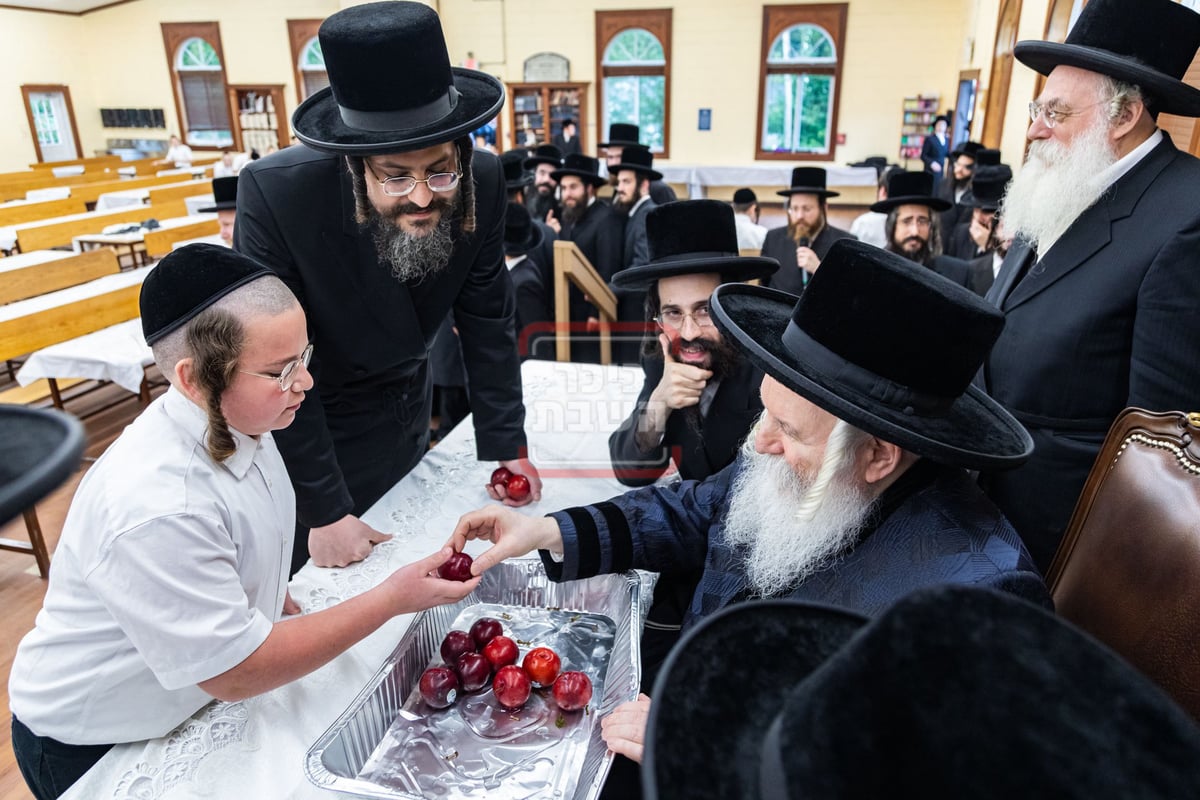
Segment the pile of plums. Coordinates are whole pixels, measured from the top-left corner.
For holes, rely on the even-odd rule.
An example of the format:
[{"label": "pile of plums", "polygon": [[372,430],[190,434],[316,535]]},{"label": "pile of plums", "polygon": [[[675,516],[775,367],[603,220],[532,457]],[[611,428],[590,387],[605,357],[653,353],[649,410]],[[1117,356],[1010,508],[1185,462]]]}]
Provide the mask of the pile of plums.
[{"label": "pile of plums", "polygon": [[529,479],[520,473],[514,473],[503,466],[493,471],[489,484],[494,487],[499,486],[504,486],[508,497],[515,501],[520,501],[528,497],[531,489]]},{"label": "pile of plums", "polygon": [[515,640],[504,635],[501,621],[485,616],[476,621],[468,632],[453,630],[449,631],[441,644],[440,653],[445,665],[429,667],[421,676],[419,690],[424,701],[435,709],[447,708],[454,703],[460,691],[473,692],[484,688],[490,679],[494,695],[501,706],[509,710],[519,710],[530,697],[533,686],[550,687],[556,703],[564,711],[580,710],[589,703],[592,695],[591,681],[585,673],[561,670],[561,659],[551,648],[536,647],[529,651],[517,667],[519,650]]}]

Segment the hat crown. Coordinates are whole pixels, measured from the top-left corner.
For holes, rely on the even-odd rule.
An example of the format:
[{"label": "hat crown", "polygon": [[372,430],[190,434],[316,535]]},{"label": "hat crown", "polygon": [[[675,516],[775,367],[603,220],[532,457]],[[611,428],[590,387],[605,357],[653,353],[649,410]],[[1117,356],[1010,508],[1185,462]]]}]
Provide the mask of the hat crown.
[{"label": "hat crown", "polygon": [[238,176],[230,176],[217,178],[212,181],[213,194],[215,203],[229,203],[236,202],[237,196]]},{"label": "hat crown", "polygon": [[723,202],[714,200],[693,200],[668,203],[651,210],[646,217],[646,232],[650,262],[676,259],[722,255],[735,257],[739,254],[736,225],[732,207]]},{"label": "hat crown", "polygon": [[582,154],[574,153],[569,153],[564,158],[562,164],[562,169],[590,173],[588,174],[599,175],[599,159]]},{"label": "hat crown", "polygon": [[933,177],[930,173],[910,171],[899,171],[890,176],[887,188],[889,201],[901,197],[927,197],[933,195]]},{"label": "hat crown", "polygon": [[526,153],[522,150],[510,150],[501,154],[500,159],[506,183],[510,184],[519,182],[526,177],[524,162],[526,158]]},{"label": "hat crown", "polygon": [[792,172],[791,189],[809,189],[826,190],[826,170],[819,167],[795,167]]},{"label": "hat crown", "polygon": [[914,392],[941,398],[957,398],[965,392],[1004,326],[1004,314],[984,299],[904,257],[855,240],[839,240],[831,248],[792,313],[792,326],[841,360]]},{"label": "hat crown", "polygon": [[640,143],[640,129],[638,125],[627,123],[611,123],[609,129],[608,143],[619,144],[631,145]]},{"label": "hat crown", "polygon": [[976,169],[988,166],[997,166],[1001,164],[1001,153],[1000,149],[982,148],[976,152]]},{"label": "hat crown", "polygon": [[1170,0],[1091,0],[1084,8],[1065,40],[1065,44],[1098,49],[1136,60],[1177,80],[1184,77],[1200,45],[1200,15],[1181,4]]},{"label": "hat crown", "polygon": [[536,146],[534,153],[534,157],[548,158],[561,161],[562,157],[562,153],[557,146],[550,144],[544,144]]},{"label": "hat crown", "polygon": [[735,191],[732,200],[733,203],[738,204],[743,204],[756,202],[756,196],[752,190],[748,188],[742,188]]},{"label": "hat crown", "polygon": [[522,204],[510,202],[506,211],[504,240],[506,244],[522,244],[529,238],[529,233],[532,226],[532,218],[528,210]]},{"label": "hat crown", "polygon": [[653,155],[649,148],[640,145],[635,147],[631,146],[625,148],[622,153],[621,162],[616,169],[618,170],[626,168],[641,168],[645,170],[650,170],[653,166]]},{"label": "hat crown", "polygon": [[[448,114],[456,101],[451,64],[439,18],[431,8],[421,3],[389,0],[349,7],[333,14],[322,23],[318,32],[332,94],[340,108],[363,112],[394,112],[421,109],[443,101],[449,103]],[[396,75],[404,75],[403,80],[395,80]]]}]

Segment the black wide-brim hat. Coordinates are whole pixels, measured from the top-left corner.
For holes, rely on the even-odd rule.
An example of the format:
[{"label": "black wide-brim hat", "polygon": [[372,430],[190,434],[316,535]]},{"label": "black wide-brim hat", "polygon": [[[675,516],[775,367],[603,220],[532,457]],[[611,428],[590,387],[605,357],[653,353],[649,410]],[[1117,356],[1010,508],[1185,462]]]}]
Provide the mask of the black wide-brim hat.
[{"label": "black wide-brim hat", "polygon": [[546,144],[536,146],[536,148],[533,155],[526,159],[523,163],[524,168],[528,170],[534,169],[540,164],[545,164],[560,168],[562,164],[562,154],[557,146]]},{"label": "black wide-brim hat", "polygon": [[1011,169],[1006,165],[980,167],[976,170],[969,188],[959,200],[959,205],[972,208],[977,208],[987,211],[994,211],[999,208],[1005,191],[1013,176]]},{"label": "black wide-brim hat", "polygon": [[433,10],[422,3],[389,0],[344,8],[327,18],[320,27],[319,36],[330,85],[303,101],[292,116],[292,128],[297,137],[312,148],[327,152],[364,156],[417,150],[455,140],[494,118],[504,102],[504,87],[498,79],[479,71],[451,66],[439,18]]},{"label": "black wide-brim hat", "polygon": [[[657,787],[646,785],[645,797],[724,798],[755,796],[763,738],[786,693],[841,648],[867,621],[867,617],[839,608],[787,600],[763,600],[736,604],[713,615],[688,632],[670,652],[655,684],[644,741],[643,773],[645,781],[654,778]],[[695,768],[677,770],[686,762]]]},{"label": "black wide-brim hat", "polygon": [[560,183],[562,178],[568,176],[575,176],[597,187],[607,184],[607,179],[599,175],[599,159],[580,154],[570,153],[565,156],[561,167],[550,174],[553,180]]},{"label": "black wide-brim hat", "polygon": [[1064,42],[1024,41],[1016,43],[1013,53],[1020,62],[1044,75],[1049,75],[1055,67],[1062,65],[1081,68],[1139,86],[1153,99],[1153,110],[1189,117],[1200,117],[1200,90],[1182,81],[1200,46],[1200,15],[1174,0],[1092,0],[1086,4]]},{"label": "black wide-brim hat", "polygon": [[935,211],[944,211],[954,206],[952,202],[933,195],[933,175],[925,172],[907,171],[897,171],[890,176],[887,183],[888,197],[871,205],[870,212],[887,213],[899,206],[909,204],[926,206]]},{"label": "black wide-brim hat", "polygon": [[212,184],[214,200],[214,205],[198,209],[198,213],[207,213],[225,210],[236,210],[238,176],[227,176],[213,179]]},{"label": "black wide-brim hat", "polygon": [[635,146],[628,146],[623,149],[620,163],[608,167],[609,175],[615,175],[622,170],[633,170],[653,181],[662,180],[662,173],[653,169],[653,155],[648,147],[639,145]]},{"label": "black wide-brim hat", "polygon": [[725,284],[714,292],[710,306],[716,325],[748,358],[785,387],[855,427],[916,454],[946,464],[981,470],[1011,469],[1026,461],[1034,448],[1030,435],[1014,417],[972,382],[1004,325],[1003,313],[980,296],[897,254],[854,240],[840,240],[832,246],[801,298],[776,290],[740,284]]},{"label": "black wide-brim hat", "polygon": [[266,266],[243,254],[222,245],[195,243],[175,249],[158,262],[146,277],[140,291],[139,304],[143,334],[147,344],[151,345],[178,329],[226,295],[257,279],[275,274]]},{"label": "black wide-brim hat", "polygon": [[825,169],[817,167],[797,167],[792,170],[791,185],[788,189],[777,191],[776,195],[788,197],[795,194],[811,194],[826,198],[840,196],[839,192],[826,189],[827,177]]},{"label": "black wide-brim hat", "polygon": [[[1193,797],[1200,782],[1200,728],[1169,696],[1112,651],[1056,614],[1011,594],[976,586],[946,584],[915,590],[869,621],[828,607],[793,601],[751,601],[732,606],[696,626],[672,652],[655,685],[646,733],[642,777],[647,800],[847,799],[872,797],[975,798],[1051,797],[1084,800]],[[792,647],[788,635],[800,636],[800,646]]]},{"label": "black wide-brim hat", "polygon": [[534,183],[534,176],[524,165],[527,156],[525,150],[509,150],[501,154],[499,158],[505,178],[506,189],[511,192],[516,189],[526,187]]},{"label": "black wide-brim hat", "polygon": [[543,234],[541,228],[533,223],[530,213],[524,206],[518,203],[511,202],[507,205],[505,220],[504,245],[505,255],[512,256],[526,253],[539,247],[543,240]]},{"label": "black wide-brim hat", "polygon": [[75,417],[57,410],[28,408],[20,405],[1,404],[0,409],[0,526],[33,506],[65,481],[79,463],[84,445],[83,427]]},{"label": "black wide-brim hat", "polygon": [[609,140],[598,143],[597,147],[604,148],[618,146],[624,147],[640,145],[640,128],[637,124],[623,123],[611,123],[609,129]]},{"label": "black wide-brim hat", "polygon": [[612,286],[622,290],[646,290],[660,279],[689,274],[719,273],[724,282],[737,282],[766,277],[777,271],[779,265],[776,259],[758,256],[739,256],[735,216],[731,206],[721,201],[703,199],[671,202],[655,208],[646,215],[646,234],[650,260],[647,264],[623,269],[611,277]]},{"label": "black wide-brim hat", "polygon": [[966,155],[974,159],[979,151],[984,148],[982,144],[974,141],[964,141],[950,151],[949,158],[952,160],[961,155]]}]

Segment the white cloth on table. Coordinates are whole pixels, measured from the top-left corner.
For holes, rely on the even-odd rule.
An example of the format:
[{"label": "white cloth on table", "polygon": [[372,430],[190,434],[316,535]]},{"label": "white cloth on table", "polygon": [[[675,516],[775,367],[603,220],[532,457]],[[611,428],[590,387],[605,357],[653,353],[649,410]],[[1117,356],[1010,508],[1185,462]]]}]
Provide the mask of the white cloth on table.
[{"label": "white cloth on table", "polygon": [[31,632],[19,644],[9,684],[11,711],[35,733],[75,744],[126,742],[164,735],[213,699],[195,685],[235,667],[261,646],[280,617],[286,589],[294,529],[295,497],[283,462],[270,433],[255,439],[234,431],[238,451],[219,465],[205,452],[206,414],[173,388],[147,408],[88,471],[74,497],[54,559],[44,605]]},{"label": "white cloth on table", "polygon": [[[252,797],[262,800],[329,800],[329,792],[308,782],[301,766],[307,749],[347,707],[395,647],[414,617],[407,615],[393,620],[321,669],[274,691],[238,703],[211,703],[170,734],[157,739],[117,746],[63,795],[63,800],[106,798],[182,800],[198,797]],[[607,443],[609,434],[631,413],[645,376],[640,368],[533,361],[522,364],[528,445],[543,477],[543,500],[517,510],[535,517],[563,507],[601,501],[626,490],[612,476]],[[375,546],[368,559],[343,569],[317,569],[311,562],[294,577],[290,589],[293,598],[310,614],[374,587],[397,568],[436,551],[444,544],[461,514],[490,503],[484,488],[496,463],[476,461],[473,425],[465,419],[362,518],[395,538]],[[472,542],[467,551],[478,555],[488,543]]]},{"label": "white cloth on table", "polygon": [[102,194],[97,198],[95,210],[99,211],[134,206],[140,206],[144,205],[149,196],[149,188],[143,188],[115,191]]},{"label": "white cloth on table", "polygon": [[43,378],[66,379],[71,378],[110,381],[133,393],[139,393],[146,367],[154,362],[152,350],[145,342],[140,322],[138,318],[44,348],[29,355],[16,376],[17,382],[24,386]]},{"label": "white cloth on table", "polygon": [[28,201],[41,201],[65,199],[70,197],[71,187],[46,187],[46,188],[27,190],[25,198]]},{"label": "white cloth on table", "polygon": [[66,166],[54,167],[50,169],[55,178],[72,177],[84,174],[85,170],[85,165],[70,165]]},{"label": "white cloth on table", "polygon": [[12,256],[0,259],[0,273],[21,269],[72,257],[73,253],[64,251],[44,250],[39,250],[26,253],[19,253]]},{"label": "white cloth on table", "polygon": [[131,286],[140,285],[145,279],[151,268],[140,268],[106,276],[81,284],[34,297],[0,306],[0,321],[6,321],[26,316],[55,307],[66,305]]},{"label": "white cloth on table", "polygon": [[[735,187],[748,186],[777,186],[784,188],[790,186],[792,167],[786,164],[775,165],[761,164],[746,166],[681,166],[664,164],[654,167],[663,174],[664,182],[688,185],[690,198],[695,199],[705,197],[705,188],[711,186]],[[822,165],[827,175],[827,186],[875,186],[878,179],[874,167],[852,167],[837,165]]]},{"label": "white cloth on table", "polygon": [[211,207],[215,202],[214,195],[210,193],[209,194],[199,195],[183,198],[188,215],[195,215],[200,213],[200,209]]}]

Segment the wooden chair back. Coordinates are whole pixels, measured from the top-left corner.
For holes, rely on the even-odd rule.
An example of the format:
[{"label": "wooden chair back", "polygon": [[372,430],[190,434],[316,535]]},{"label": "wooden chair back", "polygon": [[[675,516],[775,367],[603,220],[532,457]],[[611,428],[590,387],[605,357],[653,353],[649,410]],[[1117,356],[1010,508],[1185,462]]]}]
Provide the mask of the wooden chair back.
[{"label": "wooden chair back", "polygon": [[77,198],[70,197],[65,199],[36,202],[15,206],[0,208],[0,226],[8,226],[58,217],[82,213],[86,211],[85,202]]},{"label": "wooden chair back", "polygon": [[103,276],[119,272],[120,268],[115,250],[107,248],[100,248],[66,258],[4,272],[0,285],[0,304],[5,304],[37,296],[87,282]]}]

